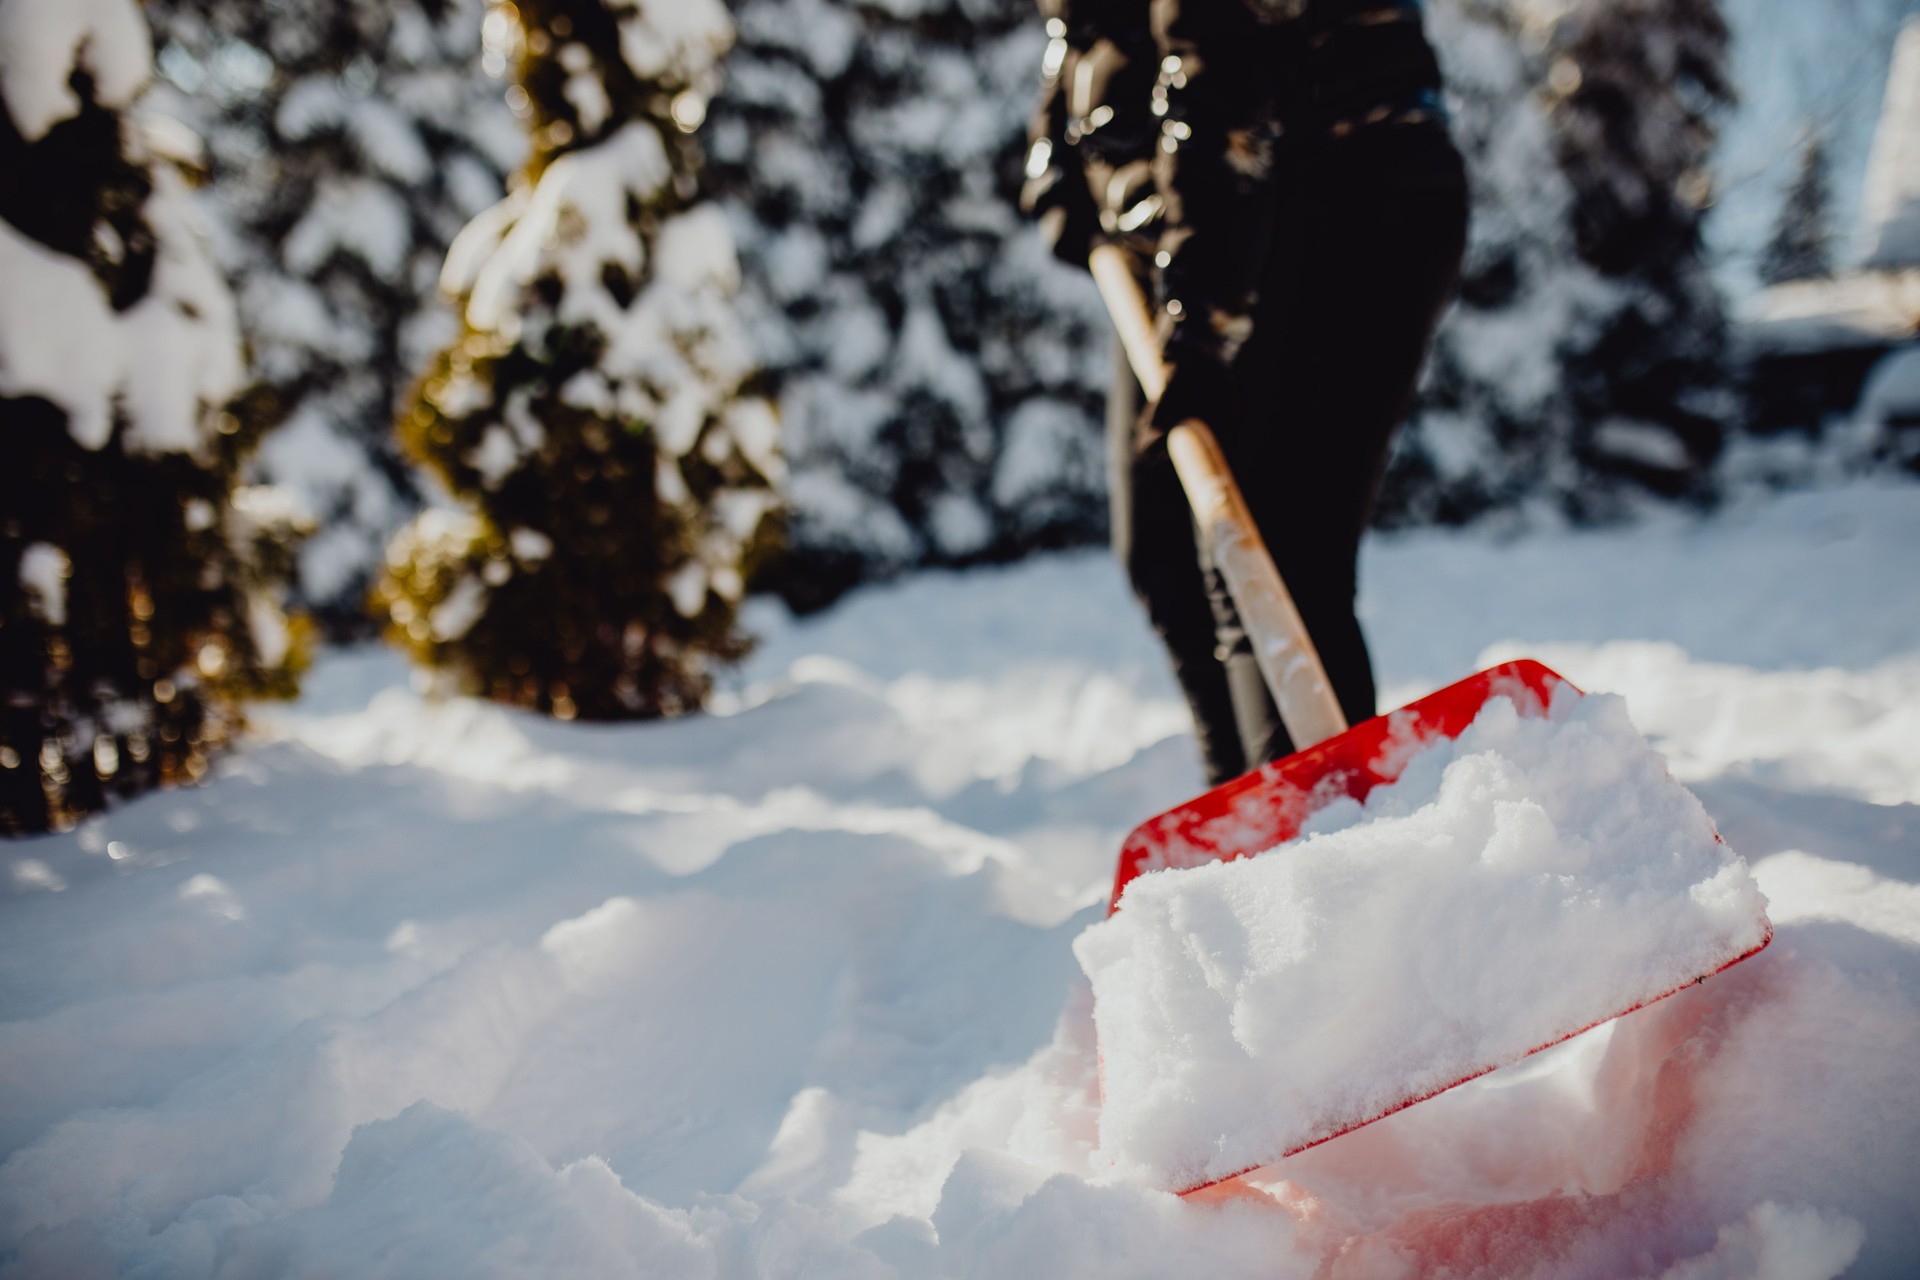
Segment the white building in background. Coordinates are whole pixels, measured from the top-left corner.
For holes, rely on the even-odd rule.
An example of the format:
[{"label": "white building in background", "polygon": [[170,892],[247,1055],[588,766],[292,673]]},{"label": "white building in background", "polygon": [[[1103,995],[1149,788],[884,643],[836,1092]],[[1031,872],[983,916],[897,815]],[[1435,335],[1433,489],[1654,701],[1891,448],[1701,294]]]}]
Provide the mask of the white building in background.
[{"label": "white building in background", "polygon": [[1863,189],[1862,212],[1866,269],[1896,271],[1920,267],[1920,17],[1908,20],[1896,44],[1890,76]]},{"label": "white building in background", "polygon": [[1742,318],[1743,336],[1758,354],[1807,354],[1846,347],[1883,346],[1913,337],[1920,326],[1920,16],[1908,21],[1898,40],[1862,195],[1861,243],[1867,248],[1860,267],[1831,277],[1790,281],[1761,292]]},{"label": "white building in background", "polygon": [[1907,21],[1895,45],[1887,87],[1862,192],[1860,241],[1866,250],[1859,267],[1829,277],[1791,281],[1764,290],[1744,311],[1737,326],[1740,345],[1752,365],[1753,425],[1758,430],[1793,427],[1816,429],[1836,414],[1872,418],[1891,457],[1909,467],[1920,467],[1920,294],[1920,18]]}]

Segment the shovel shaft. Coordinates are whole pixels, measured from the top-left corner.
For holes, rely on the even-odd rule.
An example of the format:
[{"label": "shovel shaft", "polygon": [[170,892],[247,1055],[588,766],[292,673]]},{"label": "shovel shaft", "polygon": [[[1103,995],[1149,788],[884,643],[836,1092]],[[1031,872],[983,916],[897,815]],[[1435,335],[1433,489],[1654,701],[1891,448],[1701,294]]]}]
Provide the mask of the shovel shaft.
[{"label": "shovel shaft", "polygon": [[1165,392],[1168,376],[1159,340],[1129,254],[1113,245],[1098,245],[1090,253],[1089,266],[1121,342],[1130,366],[1148,401],[1157,402]]},{"label": "shovel shaft", "polygon": [[1226,582],[1268,688],[1297,750],[1317,745],[1349,727],[1300,614],[1263,541],[1211,431],[1196,419],[1176,427],[1169,437],[1168,448],[1212,560]]},{"label": "shovel shaft", "polygon": [[[1297,751],[1342,733],[1348,726],[1311,638],[1239,491],[1212,431],[1196,418],[1177,425],[1168,437],[1169,452],[1196,519],[1198,533],[1226,582],[1264,678]],[[1094,249],[1089,263],[1135,374],[1149,400],[1158,400],[1166,389],[1167,371],[1146,303],[1126,251],[1105,244]]]}]

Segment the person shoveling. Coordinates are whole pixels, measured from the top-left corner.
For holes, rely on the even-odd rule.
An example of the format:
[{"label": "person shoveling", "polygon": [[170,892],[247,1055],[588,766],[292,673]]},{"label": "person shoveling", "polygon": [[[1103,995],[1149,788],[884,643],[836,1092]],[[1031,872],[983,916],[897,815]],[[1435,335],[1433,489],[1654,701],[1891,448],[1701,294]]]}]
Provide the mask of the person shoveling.
[{"label": "person shoveling", "polygon": [[1228,1179],[1353,1129],[1686,987],[1764,949],[1773,933],[1755,880],[1609,694],[1586,695],[1537,662],[1506,663],[1381,718],[1353,600],[1358,542],[1437,316],[1457,278],[1465,230],[1464,177],[1441,110],[1439,74],[1412,0],[1166,0],[1105,4],[1043,0],[1051,40],[1025,195],[1062,254],[1093,270],[1147,409],[1135,418],[1131,385],[1116,394],[1115,538],[1189,700],[1213,791],[1137,827],[1123,848],[1108,917],[1074,945],[1092,985],[1102,1073],[1100,1156],[1120,1175],[1183,1194]]}]

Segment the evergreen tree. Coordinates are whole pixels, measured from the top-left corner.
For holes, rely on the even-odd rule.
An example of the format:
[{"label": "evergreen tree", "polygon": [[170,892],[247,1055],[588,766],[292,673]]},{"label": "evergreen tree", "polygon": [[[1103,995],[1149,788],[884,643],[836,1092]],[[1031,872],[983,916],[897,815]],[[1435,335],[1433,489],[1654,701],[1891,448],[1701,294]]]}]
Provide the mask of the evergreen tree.
[{"label": "evergreen tree", "polygon": [[449,243],[468,219],[502,198],[504,174],[525,156],[525,136],[501,99],[501,86],[480,72],[483,0],[149,0],[172,109],[209,138],[211,175],[205,209],[219,227],[216,246],[237,293],[256,368],[287,423],[267,440],[257,464],[264,475],[299,492],[322,527],[301,554],[301,593],[334,634],[353,634],[370,626],[364,600],[387,538],[420,504],[415,475],[402,456],[391,425],[414,381],[456,328],[437,294],[437,275]]},{"label": "evergreen tree", "polygon": [[[1702,254],[1701,223],[1713,195],[1707,167],[1719,116],[1734,97],[1726,72],[1728,32],[1716,0],[1579,0],[1547,27],[1547,83],[1561,169],[1573,188],[1572,222],[1577,253],[1615,293],[1619,304],[1565,367],[1581,424],[1575,445],[1582,462],[1602,482],[1618,480],[1669,496],[1706,497],[1707,477],[1733,410],[1723,306]],[[1604,492],[1574,496],[1575,513],[1606,515],[1616,504]]]},{"label": "evergreen tree", "polygon": [[1701,499],[1734,400],[1727,384],[1724,315],[1701,252],[1700,222],[1711,195],[1705,168],[1717,113],[1731,98],[1724,72],[1726,31],[1713,0],[1438,0],[1427,9],[1474,184],[1473,230],[1459,304],[1443,325],[1415,419],[1398,444],[1379,513],[1384,524],[1468,519],[1490,510],[1543,499],[1576,518],[1604,518],[1627,510],[1639,492]]},{"label": "evergreen tree", "polygon": [[1773,285],[1795,280],[1831,276],[1833,269],[1833,234],[1830,221],[1831,200],[1826,142],[1818,131],[1812,131],[1802,146],[1796,175],[1785,196],[1775,226],[1761,260],[1760,277],[1764,284]]},{"label": "evergreen tree", "polygon": [[1092,541],[1105,531],[1101,405],[1109,379],[1109,326],[1088,278],[1053,260],[1015,208],[1044,39],[1032,0],[738,0],[740,37],[709,133],[717,183],[736,206],[757,344],[779,394],[792,473],[793,548],[778,587],[795,604],[820,605],[861,577],[916,565],[1007,559],[1038,547]]},{"label": "evergreen tree", "polygon": [[710,664],[744,652],[734,619],[746,577],[770,544],[777,438],[772,409],[742,392],[754,372],[731,301],[739,271],[723,213],[699,202],[695,141],[732,29],[719,0],[527,0],[492,5],[485,22],[488,58],[517,71],[507,99],[531,130],[534,152],[511,197],[470,224],[452,247],[443,281],[459,301],[463,334],[434,364],[401,428],[409,448],[463,501],[460,509],[429,509],[393,541],[379,593],[394,635],[420,659],[471,690],[566,717],[641,717],[689,711],[706,697]]},{"label": "evergreen tree", "polygon": [[1467,158],[1473,202],[1469,245],[1457,304],[1442,324],[1413,417],[1397,439],[1376,518],[1389,526],[1464,521],[1543,493],[1556,496],[1579,491],[1584,477],[1571,448],[1579,417],[1563,377],[1563,362],[1586,336],[1599,330],[1615,304],[1613,293],[1576,252],[1571,225],[1573,193],[1557,162],[1555,132],[1540,92],[1541,62],[1529,52],[1518,19],[1502,0],[1444,0],[1427,7],[1428,29],[1445,69],[1455,139]]},{"label": "evergreen tree", "polygon": [[235,488],[237,475],[263,421],[252,401],[231,402],[245,378],[232,299],[198,236],[182,176],[157,153],[172,133],[161,120],[133,124],[128,112],[151,74],[151,40],[135,0],[104,0],[78,9],[64,0],[0,0],[0,403],[0,752],[0,832],[23,833],[63,827],[114,797],[204,774],[210,752],[234,729],[239,697],[290,691],[301,638],[282,612],[277,574],[286,567],[288,520],[275,492]]}]

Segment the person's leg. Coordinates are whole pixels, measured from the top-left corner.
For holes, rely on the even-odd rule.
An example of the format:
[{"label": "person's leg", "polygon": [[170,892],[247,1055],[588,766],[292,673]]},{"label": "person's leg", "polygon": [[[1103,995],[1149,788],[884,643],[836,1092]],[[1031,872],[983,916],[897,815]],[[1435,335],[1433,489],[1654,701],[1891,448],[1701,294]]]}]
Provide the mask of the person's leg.
[{"label": "person's leg", "polygon": [[1195,545],[1191,515],[1162,440],[1143,447],[1138,427],[1143,407],[1143,395],[1115,341],[1115,372],[1108,403],[1110,507],[1113,546],[1168,653],[1175,676],[1190,705],[1203,764],[1210,786],[1236,777],[1247,769],[1225,671],[1217,656],[1215,627]]},{"label": "person's leg", "polygon": [[[1337,697],[1351,722],[1376,712],[1373,672],[1354,606],[1357,555],[1396,427],[1406,412],[1436,321],[1455,287],[1465,240],[1466,196],[1458,155],[1438,131],[1403,131],[1334,144],[1308,162],[1284,186],[1272,258],[1264,277],[1253,337],[1234,367],[1244,414],[1221,431],[1223,449],[1322,658]],[[1207,578],[1244,756],[1251,767],[1293,750],[1223,584],[1210,569]]]}]

